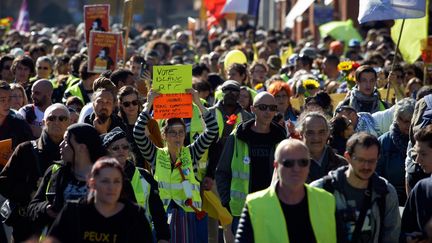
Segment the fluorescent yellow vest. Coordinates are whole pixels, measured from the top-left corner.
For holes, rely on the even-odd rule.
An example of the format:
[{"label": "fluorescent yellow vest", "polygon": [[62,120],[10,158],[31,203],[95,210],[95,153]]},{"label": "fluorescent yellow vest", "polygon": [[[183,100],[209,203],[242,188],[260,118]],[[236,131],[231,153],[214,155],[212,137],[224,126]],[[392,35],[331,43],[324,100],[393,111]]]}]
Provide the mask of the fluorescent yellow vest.
[{"label": "fluorescent yellow vest", "polygon": [[[197,135],[199,135],[203,132],[205,128],[205,124],[202,118],[198,107],[194,103],[193,105],[193,112],[190,124],[190,130],[189,134],[190,136],[190,140],[189,140],[191,144],[196,140]],[[198,162],[198,167],[197,169],[198,175],[197,175],[199,180],[202,180],[205,176],[208,159],[208,149],[206,149],[204,153]],[[203,102],[203,99],[201,99],[201,102]]]},{"label": "fluorescent yellow vest", "polygon": [[[72,96],[75,96],[79,98],[83,103],[84,105],[85,103],[85,101],[80,88],[78,84],[77,84],[75,85],[74,85],[68,88],[67,89],[65,92],[69,92]],[[64,100],[63,98],[63,102],[66,102],[65,98]]]},{"label": "fluorescent yellow vest", "polygon": [[250,161],[249,152],[249,148],[246,143],[240,140],[235,137],[233,154],[231,164],[232,177],[230,191],[230,209],[233,216],[240,216],[246,199],[246,197],[249,192],[249,184],[250,174],[249,167]]},{"label": "fluorescent yellow vest", "polygon": [[[178,169],[171,170],[171,162],[168,148],[157,148],[156,157],[155,179],[158,183],[160,197],[164,205],[165,211],[172,200],[186,212],[194,212],[192,208],[185,205],[185,201],[188,199],[183,189],[182,178]],[[200,193],[200,184],[195,178],[193,170],[193,162],[190,153],[189,148],[183,146],[180,152],[180,161],[182,161],[182,168],[186,178],[192,186],[192,203],[197,209],[201,210],[202,204]]]},{"label": "fluorescent yellow vest", "polygon": [[151,219],[149,207],[149,206],[150,184],[146,181],[137,168],[136,167],[131,181],[131,185],[133,189],[138,206],[139,205],[143,207],[144,207],[147,218],[149,220]]},{"label": "fluorescent yellow vest", "polygon": [[[248,195],[246,201],[251,222],[252,227],[254,230],[254,239],[256,243],[279,242],[289,242],[289,238],[285,218],[279,200],[275,191],[275,185],[264,190]],[[335,211],[336,207],[333,195],[321,189],[313,187],[305,184],[308,201],[309,215],[313,231],[317,242],[320,243],[336,243],[336,228]]]},{"label": "fluorescent yellow vest", "polygon": [[[215,109],[216,119],[218,124],[219,130],[219,139],[222,136],[224,127],[225,125],[223,117],[221,111],[219,109]],[[241,112],[235,115],[237,115],[237,118],[235,124],[232,126],[236,127],[242,120]]]}]

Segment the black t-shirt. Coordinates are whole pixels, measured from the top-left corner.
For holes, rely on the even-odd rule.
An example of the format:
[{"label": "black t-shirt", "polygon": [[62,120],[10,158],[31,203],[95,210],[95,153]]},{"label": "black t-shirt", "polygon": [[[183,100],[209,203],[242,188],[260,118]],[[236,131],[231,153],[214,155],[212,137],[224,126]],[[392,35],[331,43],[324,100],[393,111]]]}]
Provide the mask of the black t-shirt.
[{"label": "black t-shirt", "polygon": [[97,211],[93,203],[88,204],[84,203],[68,203],[61,212],[52,226],[49,235],[54,237],[64,243],[72,242],[76,243],[81,242],[103,242],[110,243],[133,242],[152,242],[152,237],[151,230],[144,213],[144,209],[130,203],[126,202],[123,209],[113,216],[106,218]]},{"label": "black t-shirt", "polygon": [[[366,189],[360,189],[352,187],[348,182],[343,184],[343,189],[347,204],[347,208],[341,212],[346,229],[348,233],[348,238],[350,241],[354,232],[356,223],[359,218],[362,209],[366,199],[370,201],[370,198],[366,198],[365,195]],[[372,240],[371,211],[370,207],[367,211],[363,224],[359,239],[355,242],[369,242]]]},{"label": "black t-shirt", "polygon": [[[274,151],[277,143],[281,142],[276,140],[272,133],[256,133],[251,129],[247,129],[245,132],[247,137],[249,138],[248,142],[249,146],[250,172],[250,178],[254,178],[250,182],[250,193],[265,189],[270,185],[272,177],[273,171],[272,165],[274,161]],[[247,163],[247,160],[242,162]]]},{"label": "black t-shirt", "polygon": [[312,227],[310,220],[308,205],[307,198],[307,192],[304,198],[300,203],[293,205],[288,205],[279,200],[283,211],[286,222],[288,232],[289,240],[290,242],[299,243],[312,243],[316,242],[315,236]]}]

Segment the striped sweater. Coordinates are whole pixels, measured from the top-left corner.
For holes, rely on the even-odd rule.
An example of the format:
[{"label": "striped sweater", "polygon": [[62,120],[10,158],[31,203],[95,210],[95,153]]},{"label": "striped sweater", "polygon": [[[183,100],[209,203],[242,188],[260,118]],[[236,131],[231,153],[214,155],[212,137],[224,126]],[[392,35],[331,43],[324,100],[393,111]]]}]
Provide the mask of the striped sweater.
[{"label": "striped sweater", "polygon": [[[189,148],[192,160],[194,165],[196,165],[205,151],[211,144],[216,137],[218,133],[218,125],[216,120],[212,113],[207,111],[203,115],[206,126],[205,130],[194,142],[187,146]],[[143,111],[139,116],[136,123],[133,131],[133,135],[137,145],[141,152],[144,158],[151,163],[153,168],[155,168],[155,164],[157,148],[145,134],[144,129],[151,117],[147,112]]]}]

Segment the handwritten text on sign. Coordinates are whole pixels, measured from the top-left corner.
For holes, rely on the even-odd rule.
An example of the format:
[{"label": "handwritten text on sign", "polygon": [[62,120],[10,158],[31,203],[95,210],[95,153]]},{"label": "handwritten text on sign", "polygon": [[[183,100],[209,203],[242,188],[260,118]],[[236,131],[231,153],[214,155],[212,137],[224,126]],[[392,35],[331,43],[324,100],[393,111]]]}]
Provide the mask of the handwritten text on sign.
[{"label": "handwritten text on sign", "polygon": [[192,65],[178,65],[174,66],[154,66],[153,73],[153,83],[152,85],[153,89],[158,90],[158,92],[162,94],[185,93],[185,89],[192,88]]},{"label": "handwritten text on sign", "polygon": [[181,94],[164,94],[159,96],[155,98],[153,106],[154,108],[154,119],[180,118],[192,118],[192,94],[179,93]]}]

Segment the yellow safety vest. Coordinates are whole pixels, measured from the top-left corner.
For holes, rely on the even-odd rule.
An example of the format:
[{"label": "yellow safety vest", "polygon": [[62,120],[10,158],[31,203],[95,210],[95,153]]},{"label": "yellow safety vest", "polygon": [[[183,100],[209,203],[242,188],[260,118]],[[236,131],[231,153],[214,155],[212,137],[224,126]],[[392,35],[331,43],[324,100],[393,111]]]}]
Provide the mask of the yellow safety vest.
[{"label": "yellow safety vest", "polygon": [[240,216],[246,199],[246,197],[249,192],[250,166],[249,168],[250,161],[249,152],[249,148],[247,144],[235,137],[233,154],[231,164],[232,177],[231,181],[230,194],[230,201],[229,203],[232,215],[235,216]]},{"label": "yellow safety vest", "polygon": [[[75,96],[79,98],[82,102],[84,104],[86,104],[80,88],[79,85],[80,84],[76,84],[66,89],[65,93],[68,92],[73,96]],[[64,100],[63,98],[63,102],[66,102],[65,98]]]},{"label": "yellow safety vest", "polygon": [[131,181],[131,185],[133,189],[138,206],[139,205],[143,207],[144,207],[146,216],[150,223],[151,217],[149,207],[149,200],[150,190],[150,185],[141,174],[138,169],[136,167]]},{"label": "yellow safety vest", "polygon": [[[169,152],[167,147],[163,148],[157,148],[156,155],[155,179],[158,183],[160,197],[164,205],[165,211],[172,200],[185,211],[188,212],[194,212],[192,208],[186,205],[185,202],[188,199],[183,189],[182,178],[180,173],[177,168],[171,170],[171,161]],[[194,175],[191,155],[188,147],[182,147],[179,158],[182,163],[181,167],[185,176],[185,179],[189,181],[192,188],[192,204],[199,210],[201,210],[202,204],[200,193],[200,183],[196,180]]]},{"label": "yellow safety vest", "polygon": [[[223,137],[222,136],[225,125],[222,113],[219,109],[215,109],[215,113],[217,122],[218,123],[219,131],[219,138]],[[233,124],[234,128],[242,121],[242,117],[241,112],[240,112],[236,114],[237,116],[235,124],[234,125]]]},{"label": "yellow safety vest", "polygon": [[[279,242],[289,242],[289,238],[284,214],[275,190],[275,186],[271,186],[264,190],[253,193],[247,196],[246,203],[247,205],[252,227],[254,230],[254,239],[256,243]],[[324,190],[310,186],[305,184],[308,202],[309,215],[312,227],[317,243],[333,243],[337,242],[335,212],[336,208],[334,196]]]}]

